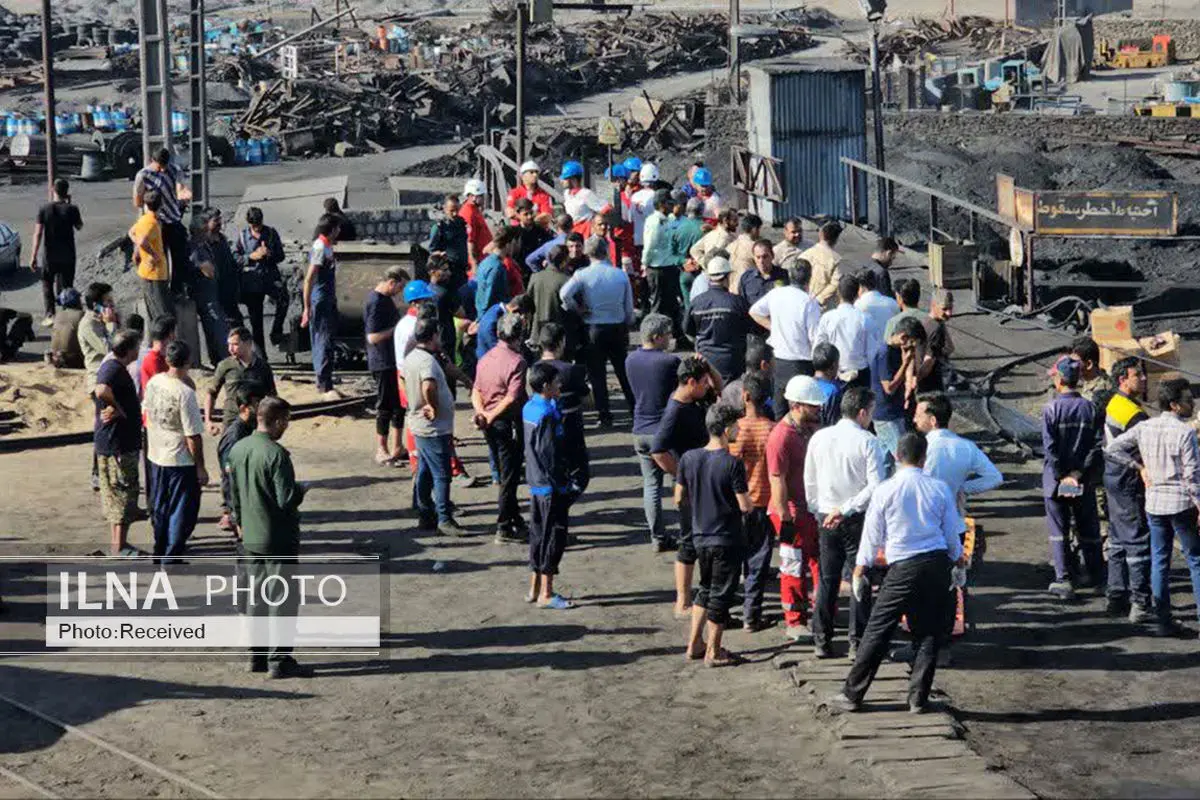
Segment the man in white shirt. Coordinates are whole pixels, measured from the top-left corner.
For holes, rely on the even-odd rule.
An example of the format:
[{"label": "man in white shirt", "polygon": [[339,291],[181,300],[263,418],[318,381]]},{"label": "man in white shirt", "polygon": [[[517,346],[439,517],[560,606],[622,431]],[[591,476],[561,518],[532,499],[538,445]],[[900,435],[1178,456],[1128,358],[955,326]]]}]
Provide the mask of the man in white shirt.
[{"label": "man in white shirt", "polygon": [[204,429],[203,419],[193,384],[188,376],[191,353],[186,343],[174,340],[165,351],[169,371],[153,376],[146,386],[142,406],[146,421],[151,519],[154,531],[154,558],[156,564],[169,564],[179,560],[196,525],[201,499],[201,488],[209,482],[205,466],[202,436]]},{"label": "man in white shirt", "polygon": [[788,271],[789,285],[772,289],[749,309],[752,319],[769,332],[768,343],[774,351],[773,381],[774,390],[774,407],[777,419],[782,419],[788,407],[783,393],[789,380],[797,375],[813,376],[812,353],[820,318],[820,308],[806,290],[811,276],[811,266],[804,259],[795,259]]},{"label": "man in white shirt", "polygon": [[903,615],[918,645],[909,683],[908,703],[910,712],[924,712],[936,669],[938,652],[946,637],[944,621],[951,596],[946,590],[952,581],[952,566],[963,566],[960,536],[965,527],[950,489],[945,483],[922,473],[926,452],[926,440],[913,432],[903,435],[896,450],[900,466],[895,476],[879,486],[870,499],[853,577],[854,593],[859,594],[869,582],[866,573],[881,547],[889,566],[842,692],[830,701],[843,711],[857,711],[888,649],[890,641]]},{"label": "man in white shirt", "polygon": [[[864,269],[857,276],[859,287],[858,297],[853,306],[865,315],[867,321],[868,347],[869,356],[873,359],[880,349],[886,346],[885,333],[888,321],[901,311],[896,300],[880,292],[876,273],[868,269]],[[870,385],[876,386],[874,379]]]},{"label": "man in white shirt", "polygon": [[846,275],[841,278],[838,285],[838,292],[841,302],[836,308],[825,312],[820,319],[814,344],[829,342],[837,348],[840,356],[840,367],[839,378],[849,386],[861,386],[866,387],[870,385],[867,322],[865,314],[853,305],[858,295],[858,280],[853,276]]},{"label": "man in white shirt", "polygon": [[[817,658],[833,658],[831,643],[843,567],[847,561],[857,559],[865,511],[872,495],[884,479],[886,455],[878,440],[866,430],[871,421],[874,401],[871,390],[861,387],[846,389],[842,399],[842,418],[836,425],[818,430],[810,440],[804,467],[805,496],[810,510],[816,517],[820,527],[820,571],[815,606],[813,632]],[[869,590],[864,597],[850,599],[850,653],[855,652],[870,614]],[[874,560],[873,550],[864,557]]]},{"label": "man in white shirt", "polygon": [[948,429],[953,409],[951,402],[945,394],[937,392],[919,395],[914,420],[915,428],[926,436],[928,449],[923,472],[945,482],[950,488],[961,511],[965,512],[966,497],[997,489],[1004,481],[1003,475],[978,446]]},{"label": "man in white shirt", "polygon": [[630,196],[629,216],[633,226],[634,245],[640,252],[644,245],[644,231],[646,220],[654,210],[655,206],[656,185],[659,178],[659,171],[656,165],[649,163],[642,166],[639,172],[639,178],[640,188]]},{"label": "man in white shirt", "polygon": [[843,229],[837,222],[829,222],[822,226],[819,232],[819,239],[817,243],[803,252],[799,257],[809,262],[812,269],[812,276],[809,291],[823,308],[830,308],[836,301],[837,288],[842,274],[839,267],[842,257],[834,249]]}]

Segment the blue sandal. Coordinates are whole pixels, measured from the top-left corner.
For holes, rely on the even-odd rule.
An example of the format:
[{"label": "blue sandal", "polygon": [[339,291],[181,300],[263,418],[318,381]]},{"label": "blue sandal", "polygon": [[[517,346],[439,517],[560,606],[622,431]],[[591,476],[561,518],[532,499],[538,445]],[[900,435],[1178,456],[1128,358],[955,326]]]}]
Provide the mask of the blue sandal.
[{"label": "blue sandal", "polygon": [[540,604],[539,607],[544,609],[561,610],[568,610],[576,607],[574,603],[555,593],[545,604]]}]

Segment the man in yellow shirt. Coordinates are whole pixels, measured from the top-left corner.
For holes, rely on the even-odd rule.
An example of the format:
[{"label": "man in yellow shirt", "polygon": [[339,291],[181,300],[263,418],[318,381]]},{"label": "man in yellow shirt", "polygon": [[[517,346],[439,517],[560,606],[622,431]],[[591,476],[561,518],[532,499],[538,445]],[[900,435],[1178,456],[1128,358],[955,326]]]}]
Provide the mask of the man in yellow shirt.
[{"label": "man in yellow shirt", "polygon": [[137,266],[137,274],[142,280],[143,295],[150,323],[163,316],[174,314],[174,304],[170,290],[170,273],[163,241],[162,227],[156,215],[161,206],[161,198],[156,191],[147,191],[143,199],[144,212],[130,230],[129,236],[134,246],[133,258]]},{"label": "man in yellow shirt", "polygon": [[837,222],[828,222],[820,228],[818,243],[803,252],[800,256],[812,265],[812,273],[808,292],[825,311],[831,308],[837,303],[836,293],[841,276],[839,265],[842,257],[834,250],[843,228]]}]

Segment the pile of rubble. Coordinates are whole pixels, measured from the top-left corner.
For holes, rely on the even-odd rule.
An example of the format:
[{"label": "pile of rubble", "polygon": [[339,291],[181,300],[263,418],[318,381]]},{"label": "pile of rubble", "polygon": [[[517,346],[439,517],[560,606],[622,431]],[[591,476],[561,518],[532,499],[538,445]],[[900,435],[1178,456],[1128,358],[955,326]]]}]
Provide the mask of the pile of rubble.
[{"label": "pile of rubble", "polygon": [[[261,84],[247,109],[235,117],[232,127],[247,136],[278,136],[286,154],[327,151],[338,145],[377,149],[435,141],[481,128],[485,115],[491,125],[512,126],[515,113],[515,28],[499,18],[464,26],[452,34],[423,20],[409,26],[406,54],[362,49],[352,67],[332,69],[326,62],[300,63],[296,80],[279,79]],[[527,45],[526,94],[529,111],[658,76],[721,67],[727,63],[727,17],[718,14],[682,15],[645,14],[628,17],[604,16],[572,28],[541,24],[530,28]],[[742,58],[746,60],[771,57],[808,48],[814,43],[805,27],[784,22],[776,24],[777,34],[743,42]],[[649,137],[683,141],[691,137],[686,125],[675,124],[673,111],[655,116],[656,106],[649,113]],[[229,75],[232,67],[219,65],[216,69]]]},{"label": "pile of rubble", "polygon": [[[928,19],[914,18],[903,28],[881,35],[879,44],[881,63],[912,63],[923,54],[940,52],[945,49],[953,49],[959,53],[989,54],[1006,52],[1042,38],[1038,31],[1017,27],[1006,27],[1002,22],[979,16],[962,16],[954,19]],[[867,44],[847,42],[842,51],[846,56],[862,63],[869,63],[869,50]]]}]

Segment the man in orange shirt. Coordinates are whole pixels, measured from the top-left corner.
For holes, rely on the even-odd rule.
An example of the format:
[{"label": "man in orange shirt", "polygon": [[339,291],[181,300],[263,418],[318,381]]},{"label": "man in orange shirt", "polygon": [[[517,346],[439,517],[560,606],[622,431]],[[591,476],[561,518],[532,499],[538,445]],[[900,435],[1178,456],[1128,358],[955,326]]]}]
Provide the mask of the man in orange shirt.
[{"label": "man in orange shirt", "polygon": [[511,225],[519,225],[520,221],[517,213],[516,204],[521,199],[528,199],[534,206],[535,214],[538,224],[545,224],[553,214],[553,202],[551,196],[543,189],[538,184],[540,169],[536,162],[531,160],[523,162],[519,168],[521,184],[510,191],[506,200],[506,216]]},{"label": "man in orange shirt", "polygon": [[762,605],[773,552],[775,537],[768,514],[768,507],[771,495],[768,473],[767,446],[774,424],[773,419],[765,409],[771,391],[764,376],[751,372],[743,378],[742,399],[745,405],[745,415],[738,423],[736,437],[730,444],[730,453],[740,459],[745,466],[752,509],[744,517],[746,544],[743,572],[745,576],[743,618],[743,630],[753,633],[771,626],[762,619]]},{"label": "man in orange shirt", "polygon": [[468,243],[467,256],[472,276],[479,262],[484,258],[486,248],[492,241],[492,234],[480,205],[486,193],[484,182],[477,179],[467,180],[464,187],[464,200],[458,213],[466,222]]},{"label": "man in orange shirt", "polygon": [[136,265],[138,277],[142,280],[143,298],[146,304],[150,324],[160,317],[174,314],[174,303],[170,290],[170,273],[163,238],[163,231],[157,215],[162,203],[160,195],[151,189],[143,197],[144,212],[127,233],[134,245],[133,259]]}]

